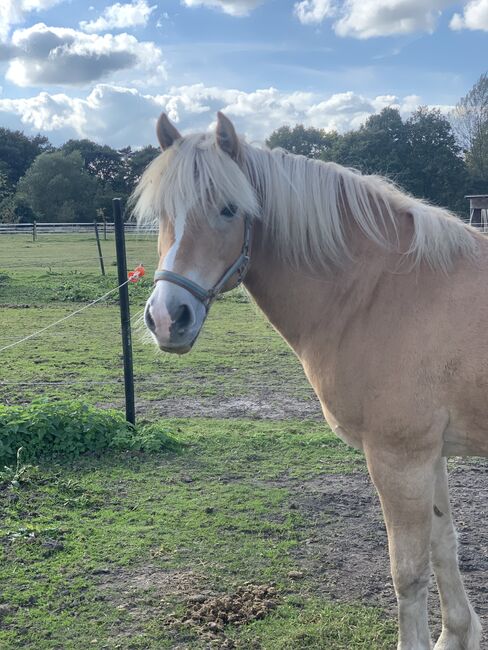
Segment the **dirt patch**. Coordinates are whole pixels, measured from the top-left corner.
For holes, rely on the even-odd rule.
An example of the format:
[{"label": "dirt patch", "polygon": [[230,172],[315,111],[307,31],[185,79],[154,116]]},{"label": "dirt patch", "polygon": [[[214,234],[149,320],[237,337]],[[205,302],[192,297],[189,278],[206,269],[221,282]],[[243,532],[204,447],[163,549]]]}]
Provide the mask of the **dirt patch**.
[{"label": "dirt patch", "polygon": [[145,622],[150,619],[157,619],[162,621],[170,603],[187,599],[190,595],[202,589],[203,577],[190,570],[183,570],[163,569],[159,567],[148,565],[144,565],[139,567],[130,569],[119,568],[115,570],[110,568],[99,568],[94,571],[94,576],[98,576],[98,587],[100,600],[104,600],[121,613],[121,617],[113,633],[114,648],[127,647],[126,640],[144,632]]},{"label": "dirt patch", "polygon": [[[326,475],[307,482],[285,483],[294,492],[293,507],[300,510],[306,520],[307,540],[296,550],[296,560],[311,584],[311,590],[333,600],[344,602],[360,602],[384,608],[391,617],[396,616],[396,602],[390,575],[386,532],[377,495],[367,475],[359,473],[347,475]],[[459,535],[459,551],[460,565],[467,590],[488,638],[488,536],[484,523],[488,498],[488,461],[476,460],[472,463],[460,462],[450,469],[450,488],[453,511]],[[433,635],[440,633],[440,615],[435,584],[432,580],[431,595],[429,603]],[[481,648],[488,648],[487,638]]]},{"label": "dirt patch", "polygon": [[202,398],[188,397],[167,398],[163,400],[153,401],[140,400],[137,404],[137,413],[144,415],[150,414],[159,417],[208,417],[225,419],[229,418],[266,419],[276,420],[293,419],[322,419],[323,417],[318,399],[312,397],[308,399],[297,399],[274,391],[261,395],[227,398],[220,396]]},{"label": "dirt patch", "polygon": [[109,569],[96,569],[94,574],[100,576],[98,586],[101,591],[110,590],[118,600],[131,599],[135,594],[150,591],[160,600],[172,596],[186,596],[193,593],[203,578],[192,571],[172,570],[149,565],[130,569],[117,569],[114,573]]},{"label": "dirt patch", "polygon": [[187,602],[187,609],[182,617],[169,616],[166,623],[171,626],[184,626],[197,632],[201,639],[209,643],[209,647],[224,650],[235,648],[235,643],[224,634],[225,625],[243,625],[263,618],[278,605],[276,589],[270,585],[255,585],[248,583],[238,587],[233,593],[214,596],[206,596],[202,594],[196,594],[190,597]]}]

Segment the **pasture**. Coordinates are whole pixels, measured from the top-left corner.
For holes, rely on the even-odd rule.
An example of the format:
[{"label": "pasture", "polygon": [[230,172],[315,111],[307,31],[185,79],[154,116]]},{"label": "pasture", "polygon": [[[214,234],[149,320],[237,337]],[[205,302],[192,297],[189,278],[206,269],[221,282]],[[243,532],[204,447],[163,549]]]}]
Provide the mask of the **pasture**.
[{"label": "pasture", "polygon": [[[162,648],[329,649],[391,649],[396,643],[394,595],[387,569],[386,537],[377,499],[370,485],[362,455],[343,445],[322,421],[318,405],[296,359],[240,289],[218,301],[192,354],[180,357],[157,354],[136,331],[133,338],[138,420],[161,422],[181,443],[180,451],[162,454],[113,453],[67,461],[59,458],[39,463],[16,489],[6,480],[1,484],[0,647],[42,650],[87,648],[158,649]],[[122,408],[123,385],[118,306],[112,298],[38,337],[1,353],[0,389],[2,404],[30,403],[33,399],[82,399],[94,405]],[[102,242],[108,277],[100,277],[94,239],[85,235],[49,235],[34,243],[23,236],[0,236],[0,347],[45,326],[116,286],[113,240]],[[488,625],[485,578],[488,559],[479,520],[488,495],[485,461],[451,462],[453,507],[460,534],[461,569],[485,629]],[[155,238],[130,235],[127,245],[129,269],[142,261],[152,272],[156,254]],[[130,288],[133,323],[138,320],[151,285],[148,279]],[[437,602],[431,604],[438,623]]]}]

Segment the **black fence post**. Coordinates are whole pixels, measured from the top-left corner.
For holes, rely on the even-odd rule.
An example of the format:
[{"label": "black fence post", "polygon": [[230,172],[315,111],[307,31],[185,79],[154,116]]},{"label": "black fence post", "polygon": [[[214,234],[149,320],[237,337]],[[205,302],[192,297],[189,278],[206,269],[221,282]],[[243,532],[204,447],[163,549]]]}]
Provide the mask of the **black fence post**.
[{"label": "black fence post", "polygon": [[133,367],[131,335],[129,301],[129,297],[127,279],[127,271],[124,224],[121,208],[121,201],[118,197],[113,200],[113,209],[115,229],[115,239],[117,259],[118,279],[119,285],[124,285],[119,287],[119,292],[121,323],[122,342],[123,348],[125,393],[126,411],[126,420],[135,426],[135,411]]},{"label": "black fence post", "polygon": [[94,227],[97,245],[99,257],[99,261],[102,275],[105,276],[105,271],[103,258],[99,234],[97,221],[95,219],[94,223]]},{"label": "black fence post", "polygon": [[34,220],[32,226],[33,243],[34,242],[35,242],[37,238],[37,225],[36,220]]}]

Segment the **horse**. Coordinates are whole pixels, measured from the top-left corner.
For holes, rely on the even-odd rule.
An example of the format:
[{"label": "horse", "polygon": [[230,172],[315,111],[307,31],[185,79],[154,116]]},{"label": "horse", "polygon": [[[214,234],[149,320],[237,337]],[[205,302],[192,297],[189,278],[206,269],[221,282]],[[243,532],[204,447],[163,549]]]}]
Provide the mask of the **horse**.
[{"label": "horse", "polygon": [[447,456],[488,456],[488,341],[485,331],[488,320],[488,240],[446,210],[406,194],[388,180],[340,166],[246,143],[226,116],[218,112],[216,128],[206,133],[182,136],[164,113],[156,123],[161,152],[145,171],[133,195],[133,209],[139,224],[159,223],[158,262],[154,288],[146,304],[144,320],[160,350],[181,355],[192,350],[215,296],[241,283],[295,353],[321,403],[323,413],[332,430],[345,442],[364,452],[370,476],[379,496],[387,532],[392,577],[398,604],[398,650],[426,650],[432,648],[427,613],[428,588],[433,565],[440,597],[442,628],[435,650],[478,650],[481,640],[481,625],[465,591],[458,564],[456,534],[449,505]]}]

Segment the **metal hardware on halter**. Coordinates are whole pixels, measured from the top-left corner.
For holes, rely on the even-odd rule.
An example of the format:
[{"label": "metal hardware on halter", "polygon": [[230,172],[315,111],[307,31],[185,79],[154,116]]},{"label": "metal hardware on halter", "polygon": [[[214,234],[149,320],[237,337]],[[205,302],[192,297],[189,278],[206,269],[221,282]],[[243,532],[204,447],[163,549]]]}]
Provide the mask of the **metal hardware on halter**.
[{"label": "metal hardware on halter", "polygon": [[179,286],[185,289],[202,302],[208,311],[212,303],[225,285],[234,275],[237,275],[237,281],[230,287],[226,291],[230,290],[238,286],[242,283],[249,267],[250,259],[252,232],[252,219],[246,214],[244,224],[244,240],[240,255],[237,259],[225,272],[218,281],[212,288],[207,290],[196,283],[177,273],[165,270],[157,270],[154,275],[154,282],[161,281],[166,281]]}]

